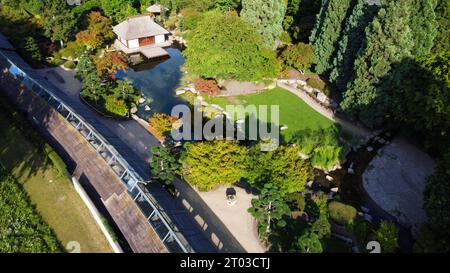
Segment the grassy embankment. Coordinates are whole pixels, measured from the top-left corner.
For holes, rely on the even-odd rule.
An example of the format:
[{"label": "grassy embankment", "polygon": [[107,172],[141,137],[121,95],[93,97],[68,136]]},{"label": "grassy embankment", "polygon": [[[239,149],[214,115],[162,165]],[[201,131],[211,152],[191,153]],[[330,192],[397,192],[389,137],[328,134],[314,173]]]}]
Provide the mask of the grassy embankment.
[{"label": "grassy embankment", "polygon": [[81,246],[81,252],[111,252],[110,246],[85,205],[75,190],[67,176],[61,172],[59,164],[55,158],[55,154],[51,155],[52,159],[47,155],[49,149],[44,148],[45,142],[40,136],[20,114],[16,113],[4,103],[4,98],[0,98],[0,160],[4,166],[23,187],[29,196],[31,201],[36,207],[37,211],[55,232],[62,245],[66,246],[69,241],[78,241]]}]

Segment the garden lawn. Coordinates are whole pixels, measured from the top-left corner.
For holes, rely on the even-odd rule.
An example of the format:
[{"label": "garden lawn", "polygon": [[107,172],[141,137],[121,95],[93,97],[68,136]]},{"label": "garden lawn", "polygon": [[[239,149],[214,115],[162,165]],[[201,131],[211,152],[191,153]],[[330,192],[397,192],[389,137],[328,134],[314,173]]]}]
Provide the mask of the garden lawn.
[{"label": "garden lawn", "polygon": [[[111,252],[110,246],[85,205],[73,187],[69,178],[59,176],[52,163],[45,155],[43,149],[44,140],[30,128],[28,123],[19,115],[14,114],[14,122],[11,114],[3,112],[8,110],[0,110],[0,161],[24,188],[30,197],[32,203],[36,205],[36,209],[55,232],[62,245],[66,246],[69,241],[78,241],[81,246],[81,252]],[[6,105],[0,103],[1,109]],[[23,124],[17,127],[17,122]]]},{"label": "garden lawn", "polygon": [[[289,142],[293,135],[304,130],[317,130],[321,128],[328,128],[336,124],[318,113],[310,107],[302,100],[293,94],[286,90],[281,88],[275,88],[261,93],[231,97],[217,97],[205,98],[206,102],[218,105],[225,109],[226,109],[226,105],[236,105],[241,104],[245,106],[248,105],[268,105],[269,110],[271,105],[279,105],[280,117],[279,126],[287,125],[289,129],[281,131],[282,136],[286,142]],[[269,111],[269,122],[270,120],[270,110]]]}]

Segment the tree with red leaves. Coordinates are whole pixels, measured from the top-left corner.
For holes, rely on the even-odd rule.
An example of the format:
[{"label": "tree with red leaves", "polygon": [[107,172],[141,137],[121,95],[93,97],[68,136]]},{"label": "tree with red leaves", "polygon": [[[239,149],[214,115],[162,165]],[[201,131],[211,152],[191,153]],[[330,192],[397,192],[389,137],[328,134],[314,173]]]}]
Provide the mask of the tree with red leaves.
[{"label": "tree with red leaves", "polygon": [[84,44],[86,47],[95,49],[103,46],[106,42],[114,37],[111,26],[113,22],[108,18],[102,16],[100,12],[94,11],[88,14],[88,25],[87,29],[78,33],[76,37],[77,42]]},{"label": "tree with red leaves", "polygon": [[99,58],[95,61],[97,73],[100,77],[104,78],[115,79],[116,73],[120,70],[127,71],[128,65],[127,59],[125,55],[118,51],[114,51],[110,52],[106,52],[103,56]]}]

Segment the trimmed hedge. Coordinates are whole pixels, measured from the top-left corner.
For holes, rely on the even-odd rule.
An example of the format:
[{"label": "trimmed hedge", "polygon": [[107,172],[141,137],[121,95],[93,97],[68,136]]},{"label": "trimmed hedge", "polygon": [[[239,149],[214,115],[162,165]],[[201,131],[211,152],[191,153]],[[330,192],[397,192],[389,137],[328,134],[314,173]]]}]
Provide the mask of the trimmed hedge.
[{"label": "trimmed hedge", "polygon": [[44,149],[46,153],[46,154],[53,164],[53,165],[58,173],[59,176],[65,176],[69,177],[69,174],[67,170],[67,166],[63,160],[50,145],[46,144],[45,143]]},{"label": "trimmed hedge", "polygon": [[357,211],[354,207],[335,201],[328,203],[328,208],[329,214],[332,220],[341,225],[348,225],[352,224],[357,215]]}]

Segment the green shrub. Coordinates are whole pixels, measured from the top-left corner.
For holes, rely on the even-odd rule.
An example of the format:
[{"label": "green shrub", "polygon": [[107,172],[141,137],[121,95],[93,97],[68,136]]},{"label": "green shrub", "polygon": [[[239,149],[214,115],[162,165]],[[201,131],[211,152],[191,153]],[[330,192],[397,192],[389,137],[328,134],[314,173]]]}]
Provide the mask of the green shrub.
[{"label": "green shrub", "polygon": [[203,18],[204,14],[195,9],[188,8],[181,11],[183,15],[182,19],[180,21],[179,25],[181,30],[183,31],[194,30],[201,21]]},{"label": "green shrub", "polygon": [[316,89],[321,90],[326,96],[330,96],[330,90],[326,83],[319,79],[315,78],[311,78],[307,80],[307,84],[312,87]]},{"label": "green shrub", "polygon": [[343,153],[343,148],[339,146],[327,145],[323,145],[325,146],[320,146],[314,149],[314,154],[312,158],[311,157],[311,162],[314,167],[317,167],[323,169],[328,170],[339,164],[341,157]]},{"label": "green shrub", "polygon": [[344,155],[346,148],[346,144],[342,143],[339,138],[339,130],[336,126],[331,128],[312,131],[303,131],[294,136],[293,139],[302,153],[310,157],[312,165],[317,168],[328,170],[338,164],[339,164]]},{"label": "green shrub", "polygon": [[157,135],[162,138],[167,136],[171,132],[173,124],[177,121],[177,118],[163,113],[156,113],[149,119],[149,123],[152,128]]},{"label": "green shrub", "polygon": [[74,42],[68,42],[66,45],[66,47],[60,50],[59,53],[62,57],[69,59],[75,59],[79,57],[85,51],[85,47],[80,43]]},{"label": "green shrub", "polygon": [[399,248],[398,240],[399,234],[399,229],[394,223],[383,221],[380,223],[380,227],[376,230],[375,235],[376,240],[380,243],[382,250],[383,253],[395,253]]},{"label": "green shrub", "polygon": [[60,177],[65,176],[69,176],[69,174],[67,170],[67,166],[63,160],[50,145],[46,144],[45,143],[44,149],[48,157],[51,161],[55,169]]},{"label": "green shrub", "polygon": [[307,84],[312,87],[318,89],[322,91],[326,88],[326,84],[322,81],[316,78],[310,78],[307,80]]},{"label": "green shrub", "polygon": [[128,115],[128,108],[123,100],[117,100],[115,97],[111,96],[106,96],[105,99],[105,104],[104,106],[106,111],[111,114],[121,117],[124,117]]},{"label": "green shrub", "polygon": [[371,240],[374,234],[372,225],[366,221],[358,219],[353,222],[353,224],[348,226],[349,230],[355,235],[357,242],[361,249],[365,248],[366,244]]},{"label": "green shrub", "polygon": [[329,203],[328,208],[329,214],[332,220],[341,225],[348,225],[352,224],[357,215],[357,211],[354,207],[336,201],[332,201],[334,202]]},{"label": "green shrub", "polygon": [[65,62],[65,60],[63,60],[61,54],[60,55],[59,51],[56,51],[52,53],[53,57],[53,59],[51,63],[57,66],[63,65]]},{"label": "green shrub", "polygon": [[63,66],[68,69],[74,69],[76,68],[76,64],[72,61],[69,61],[65,62]]},{"label": "green shrub", "polygon": [[281,34],[280,39],[283,43],[289,44],[292,43],[292,40],[288,32],[285,31]]},{"label": "green shrub", "polygon": [[301,43],[296,44],[288,46],[282,53],[280,57],[284,64],[284,67],[288,69],[293,68],[298,70],[302,72],[309,71],[313,63],[314,57],[314,51],[312,45]]},{"label": "green shrub", "polygon": [[306,204],[305,198],[303,193],[290,193],[292,194],[287,194],[285,198],[286,203],[290,206],[292,210],[295,210],[303,212],[305,210]]}]

